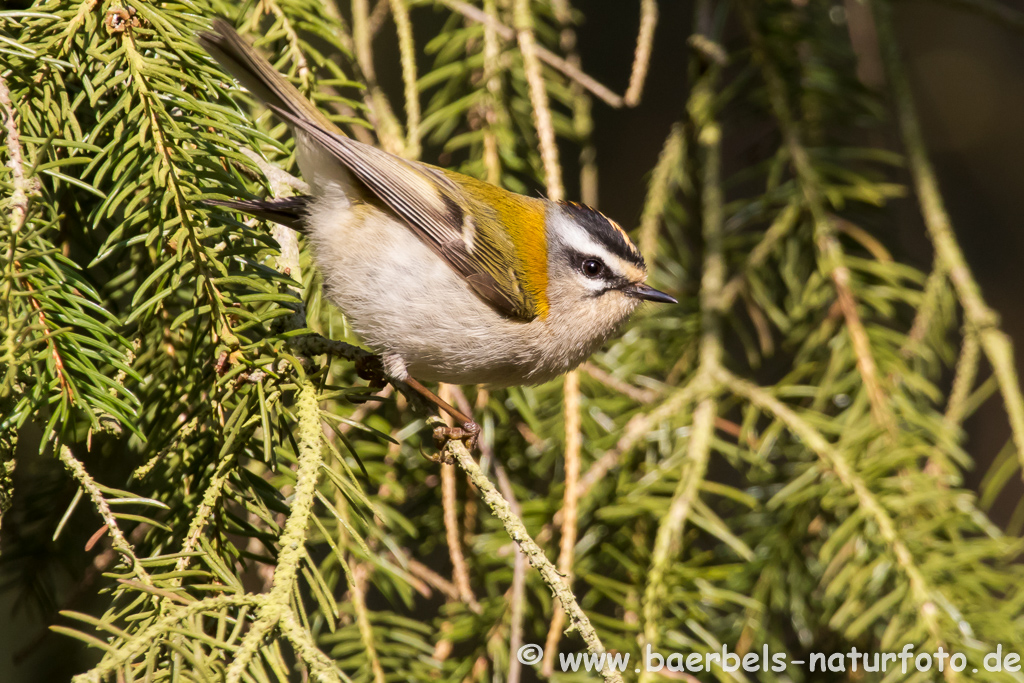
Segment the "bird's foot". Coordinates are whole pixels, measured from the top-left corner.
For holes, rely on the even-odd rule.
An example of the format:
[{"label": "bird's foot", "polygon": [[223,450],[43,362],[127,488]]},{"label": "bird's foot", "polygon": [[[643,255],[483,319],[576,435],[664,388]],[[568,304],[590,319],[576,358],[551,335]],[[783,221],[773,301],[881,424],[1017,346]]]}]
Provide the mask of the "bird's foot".
[{"label": "bird's foot", "polygon": [[[478,424],[472,421],[468,421],[457,427],[451,426],[439,426],[434,428],[433,435],[434,441],[442,454],[447,454],[446,447],[451,440],[462,441],[471,452],[476,447],[480,432],[480,428]],[[438,457],[444,458],[446,456],[442,455]]]},{"label": "bird's foot", "polygon": [[384,387],[387,381],[382,362],[379,356],[372,355],[358,357],[355,362],[355,368],[358,376],[368,381],[371,387],[378,388]]}]

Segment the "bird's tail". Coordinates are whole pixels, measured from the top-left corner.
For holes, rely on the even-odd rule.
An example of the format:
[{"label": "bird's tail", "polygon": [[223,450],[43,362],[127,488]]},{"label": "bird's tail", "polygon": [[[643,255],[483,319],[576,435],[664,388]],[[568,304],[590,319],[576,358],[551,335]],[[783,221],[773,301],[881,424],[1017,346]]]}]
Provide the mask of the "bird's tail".
[{"label": "bird's tail", "polygon": [[263,200],[202,200],[202,204],[222,207],[257,217],[257,218],[284,225],[300,232],[305,232],[305,219],[311,197],[301,195],[287,198]]},{"label": "bird's tail", "polygon": [[211,31],[198,34],[198,41],[218,62],[248,90],[265,104],[276,106],[298,117],[311,120],[332,133],[342,133],[338,128],[271,65],[268,61],[237,33],[231,25],[222,19],[214,19]]}]

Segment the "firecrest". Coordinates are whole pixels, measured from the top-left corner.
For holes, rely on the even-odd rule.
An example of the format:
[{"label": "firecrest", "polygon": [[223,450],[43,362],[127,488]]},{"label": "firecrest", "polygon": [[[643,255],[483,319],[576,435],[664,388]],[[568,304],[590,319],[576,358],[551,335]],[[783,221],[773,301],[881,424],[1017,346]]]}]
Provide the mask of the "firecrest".
[{"label": "firecrest", "polygon": [[215,20],[212,31],[199,35],[200,44],[237,80],[291,126],[295,136],[298,164],[312,190],[309,196],[263,201],[223,201],[214,203],[300,229],[310,239],[329,299],[346,314],[355,332],[382,357],[386,373],[393,379],[413,382],[412,378],[456,384],[524,385],[544,382],[577,366],[608,339],[643,300],[676,303],[674,298],[645,284],[647,270],[641,254],[620,226],[595,210],[572,202],[557,202],[520,195],[452,171],[404,159],[348,138],[223,20]]}]

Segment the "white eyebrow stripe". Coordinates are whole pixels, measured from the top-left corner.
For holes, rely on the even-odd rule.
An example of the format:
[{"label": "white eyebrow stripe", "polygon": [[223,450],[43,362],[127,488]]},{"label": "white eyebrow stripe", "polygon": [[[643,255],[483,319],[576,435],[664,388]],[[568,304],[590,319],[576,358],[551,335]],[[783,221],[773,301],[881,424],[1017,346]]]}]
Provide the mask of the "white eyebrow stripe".
[{"label": "white eyebrow stripe", "polygon": [[619,266],[620,258],[608,250],[602,243],[598,241],[583,228],[574,222],[559,216],[556,220],[562,221],[558,232],[559,239],[569,248],[585,256],[593,256],[601,259],[614,275],[621,277],[625,275]]}]

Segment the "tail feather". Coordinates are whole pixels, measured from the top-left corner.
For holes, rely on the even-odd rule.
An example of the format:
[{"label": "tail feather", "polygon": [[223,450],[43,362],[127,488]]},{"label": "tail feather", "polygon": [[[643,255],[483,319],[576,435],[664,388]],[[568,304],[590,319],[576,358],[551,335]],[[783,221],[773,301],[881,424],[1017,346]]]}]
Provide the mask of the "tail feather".
[{"label": "tail feather", "polygon": [[301,232],[305,232],[305,218],[311,197],[305,196],[295,196],[286,198],[263,200],[204,200],[200,203],[207,205],[223,207],[269,221],[281,224]]},{"label": "tail feather", "polygon": [[212,22],[212,31],[199,33],[198,41],[218,62],[248,90],[265,104],[277,106],[301,118],[310,119],[331,132],[340,133],[339,129],[286,79],[258,52],[242,38],[228,22],[218,18]]}]

